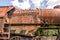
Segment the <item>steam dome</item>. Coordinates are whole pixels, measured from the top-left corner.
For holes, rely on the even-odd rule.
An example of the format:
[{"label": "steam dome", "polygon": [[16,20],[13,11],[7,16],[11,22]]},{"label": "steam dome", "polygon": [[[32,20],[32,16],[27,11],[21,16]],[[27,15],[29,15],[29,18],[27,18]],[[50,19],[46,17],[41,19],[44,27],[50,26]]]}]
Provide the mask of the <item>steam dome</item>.
[{"label": "steam dome", "polygon": [[58,5],[53,8],[60,8],[60,5]]}]

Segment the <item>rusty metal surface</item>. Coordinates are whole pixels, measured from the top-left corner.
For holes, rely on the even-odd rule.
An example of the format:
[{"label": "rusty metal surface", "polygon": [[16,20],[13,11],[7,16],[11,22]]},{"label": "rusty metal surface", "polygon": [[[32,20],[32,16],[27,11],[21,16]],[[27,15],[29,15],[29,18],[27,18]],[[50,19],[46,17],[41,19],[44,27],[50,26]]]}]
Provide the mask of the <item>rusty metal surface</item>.
[{"label": "rusty metal surface", "polygon": [[[0,40],[3,39],[9,39],[10,37],[10,32],[9,28],[6,28],[6,26],[4,26],[4,21],[6,16],[8,12],[12,10],[14,7],[10,6],[0,6],[0,22],[1,20],[0,25],[0,30],[1,28],[0,33]],[[8,31],[5,30],[7,29]]]},{"label": "rusty metal surface", "polygon": [[29,36],[34,36],[34,35],[36,31],[36,30],[40,28],[40,26],[28,25],[30,26],[25,25],[27,26],[23,25],[25,26],[9,26],[11,27],[10,31],[11,29],[11,34],[17,34]]},{"label": "rusty metal surface", "polygon": [[[7,23],[7,24],[9,24],[10,30],[15,30],[15,33],[17,33],[17,34],[27,35],[27,36],[34,36],[34,34],[36,32],[36,30],[40,28],[40,25],[38,26],[38,25],[35,25],[35,24],[60,24],[60,9],[27,9],[27,10],[15,10],[14,12],[12,9],[15,8],[10,6],[0,6],[0,17],[3,17],[4,15],[5,19],[2,20],[5,20],[6,19],[6,20],[9,21],[5,23],[5,24]],[[7,35],[10,35],[11,32],[9,31],[9,32],[4,32],[4,30],[3,30],[2,34],[7,34]],[[10,18],[7,16],[7,12],[10,12],[10,14],[12,14],[12,15],[10,15],[12,17]],[[29,25],[23,25],[22,27],[21,24],[29,24]],[[10,12],[10,11],[13,11],[13,12]],[[6,27],[3,25],[3,27]],[[13,24],[14,26],[11,25]],[[30,24],[32,24],[31,26]],[[4,25],[4,22],[3,22]],[[10,37],[10,36],[7,36]],[[15,24],[17,24],[15,25]],[[6,19],[7,18],[7,19]],[[34,25],[33,24],[34,24]],[[3,28],[4,29],[4,28]],[[1,33],[0,33],[1,34]],[[36,40],[37,40],[37,39]]]},{"label": "rusty metal surface", "polygon": [[[22,23],[26,24],[24,23],[31,24],[29,23],[35,24],[33,23],[38,24],[44,23],[51,24],[60,24],[60,20],[59,22],[60,18],[60,9],[28,9],[24,10],[16,10],[11,14],[14,14],[10,17],[12,18],[8,20],[9,22],[6,23],[15,23],[24,24]],[[7,13],[9,11],[15,7],[9,6],[0,6],[0,16],[5,16]],[[56,6],[54,7],[58,7],[60,6]],[[10,20],[11,21],[9,21],[9,20]],[[58,20],[58,21],[57,22],[57,20]],[[46,21],[47,21],[47,22],[46,23]]]},{"label": "rusty metal surface", "polygon": [[[8,19],[11,20],[8,22],[13,23],[23,23],[21,24],[26,23],[28,24],[33,23],[31,24],[35,23],[35,24],[39,23],[40,24],[43,20],[43,24],[45,20],[45,24],[47,20],[48,22],[46,23],[50,24],[48,23],[53,24],[60,24],[60,20],[59,22],[60,18],[60,9],[28,9],[26,10],[16,10],[11,14],[13,14],[11,18],[12,19]],[[0,7],[0,16],[4,16],[7,12],[11,10],[13,7],[9,7],[8,6],[4,7]],[[57,20],[58,20],[58,21],[57,22]]]},{"label": "rusty metal surface", "polygon": [[[23,11],[19,10],[15,10],[17,11],[14,11],[10,20],[10,23],[16,23],[25,24],[29,23],[27,24],[33,23],[31,24],[36,23],[36,24],[41,22],[40,21],[38,18],[38,14],[39,14],[38,10],[21,10]],[[16,20],[15,21],[15,19],[16,19]]]},{"label": "rusty metal surface", "polygon": [[[59,22],[60,18],[60,9],[36,9],[34,10],[16,10],[14,11],[12,16],[10,20],[10,23],[15,24],[13,23],[26,24],[39,24],[43,23],[52,24],[60,24],[60,20]],[[58,20],[58,21],[57,22],[57,20]]]},{"label": "rusty metal surface", "polygon": [[9,6],[0,6],[0,18],[2,15],[2,17],[6,15],[8,11],[9,11],[15,7]]},{"label": "rusty metal surface", "polygon": [[53,8],[55,9],[56,8],[60,8],[60,5],[58,5]]},{"label": "rusty metal surface", "polygon": [[60,18],[60,9],[43,9],[41,14],[42,18],[43,21],[48,24],[60,24],[60,20],[59,22]]},{"label": "rusty metal surface", "polygon": [[[25,35],[34,36],[34,32],[35,33],[38,28],[39,30],[40,25],[39,26],[35,25],[35,24],[60,24],[60,9],[33,9],[29,10],[31,9],[27,10],[29,9],[25,10],[16,10],[12,12],[9,13],[13,15],[9,15],[12,16],[10,18],[5,14],[7,14],[8,11],[12,11],[10,10],[14,8],[15,7],[9,7],[5,6],[7,7],[0,7],[0,16],[3,16],[1,17],[6,16],[7,16],[4,20],[7,18],[7,21],[9,21],[4,23],[7,24],[5,23],[9,24],[9,25],[11,29],[9,30],[16,30],[16,32],[14,32],[20,34],[21,33]],[[33,26],[31,25],[29,25],[27,26],[28,25],[24,26],[26,25],[20,26],[20,24],[34,24]],[[4,33],[9,35],[9,33],[5,32],[7,33],[3,32],[4,35]],[[11,26],[11,24],[14,24],[14,26]],[[22,31],[24,32],[26,33],[22,33]],[[15,26],[16,23],[17,26]]]}]

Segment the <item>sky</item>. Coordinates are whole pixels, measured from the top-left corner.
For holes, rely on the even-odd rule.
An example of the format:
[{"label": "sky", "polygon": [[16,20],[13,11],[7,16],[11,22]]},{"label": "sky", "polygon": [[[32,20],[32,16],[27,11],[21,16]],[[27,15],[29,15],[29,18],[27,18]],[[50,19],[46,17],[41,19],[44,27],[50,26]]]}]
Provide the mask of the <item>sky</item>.
[{"label": "sky", "polygon": [[11,5],[15,7],[15,8],[22,9],[33,9],[37,8],[46,9],[46,8],[50,9],[57,5],[60,5],[60,0],[0,0],[0,6],[10,6]]}]

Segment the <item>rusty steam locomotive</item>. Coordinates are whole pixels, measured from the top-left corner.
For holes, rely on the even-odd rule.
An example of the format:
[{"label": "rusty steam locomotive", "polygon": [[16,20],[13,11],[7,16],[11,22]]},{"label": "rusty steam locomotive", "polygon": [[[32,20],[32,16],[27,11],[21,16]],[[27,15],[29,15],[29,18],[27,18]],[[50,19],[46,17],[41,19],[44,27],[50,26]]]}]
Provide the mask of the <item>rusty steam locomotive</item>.
[{"label": "rusty steam locomotive", "polygon": [[57,6],[52,9],[32,9],[20,10],[16,10],[14,7],[10,6],[0,6],[0,39],[2,40],[3,39],[10,40],[8,39],[13,40],[25,40],[21,37],[24,36],[31,36],[32,37],[36,35],[34,35],[37,30],[42,26],[40,25],[60,25],[60,8],[59,10],[60,7],[57,8]]}]

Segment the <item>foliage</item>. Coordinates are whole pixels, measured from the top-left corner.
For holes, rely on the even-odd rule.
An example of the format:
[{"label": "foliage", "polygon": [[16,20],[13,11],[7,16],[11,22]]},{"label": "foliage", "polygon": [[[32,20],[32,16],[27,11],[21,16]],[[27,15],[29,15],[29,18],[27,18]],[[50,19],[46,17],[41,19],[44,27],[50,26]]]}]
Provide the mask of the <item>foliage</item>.
[{"label": "foliage", "polygon": [[51,29],[53,30],[49,29],[51,30],[44,30],[43,32],[45,36],[53,36],[58,34],[58,30]]},{"label": "foliage", "polygon": [[38,30],[35,34],[35,35],[40,36],[41,34],[40,30]]},{"label": "foliage", "polygon": [[45,29],[41,30],[38,30],[35,34],[38,36],[54,36],[58,34],[58,30],[54,29]]}]

